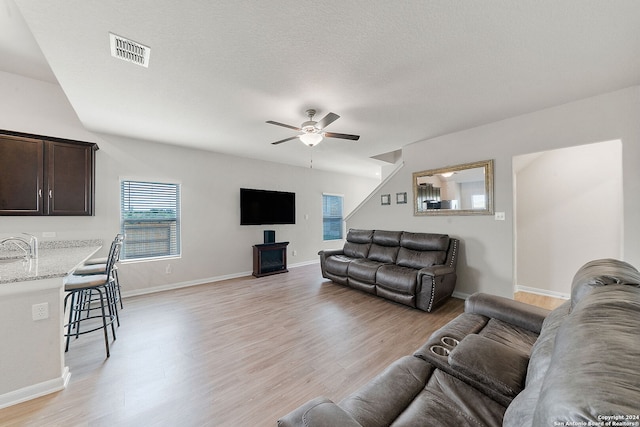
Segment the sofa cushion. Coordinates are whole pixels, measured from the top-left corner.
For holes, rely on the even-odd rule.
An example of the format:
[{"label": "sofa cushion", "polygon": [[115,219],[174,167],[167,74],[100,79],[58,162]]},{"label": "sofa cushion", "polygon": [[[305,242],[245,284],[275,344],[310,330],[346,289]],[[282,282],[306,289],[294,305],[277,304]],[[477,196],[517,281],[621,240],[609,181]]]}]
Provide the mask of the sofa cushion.
[{"label": "sofa cushion", "polygon": [[420,359],[410,356],[404,356],[394,362],[369,382],[339,403],[341,407],[363,426],[389,426],[411,402],[414,398],[424,387],[428,377],[434,369],[432,365]]},{"label": "sofa cushion", "polygon": [[382,264],[379,262],[370,259],[364,258],[354,260],[349,264],[348,273],[349,277],[368,284],[374,284],[376,280],[376,273]]},{"label": "sofa cushion", "polygon": [[364,292],[372,294],[376,294],[376,285],[369,281],[361,280],[355,278],[351,276],[347,278],[347,282],[345,284],[354,289]]},{"label": "sofa cushion", "polygon": [[403,412],[391,425],[392,427],[419,426],[501,426],[505,407],[494,401],[479,391],[460,380],[436,368],[428,380],[426,386]]},{"label": "sofa cushion", "polygon": [[600,259],[591,261],[582,266],[576,273],[572,281],[571,300],[571,309],[585,296],[595,288],[611,285],[619,284],[640,287],[640,273],[631,265],[623,261],[612,259]]},{"label": "sofa cushion", "polygon": [[339,276],[346,277],[347,275],[348,267],[350,262],[354,259],[347,256],[341,255],[334,255],[329,257],[325,261],[325,267],[327,271],[331,273]]},{"label": "sofa cushion", "polygon": [[417,280],[417,274],[418,270],[391,264],[383,265],[378,269],[376,277],[376,285],[399,292],[407,294],[414,295],[416,290]]},{"label": "sofa cushion", "polygon": [[389,300],[405,305],[412,307],[416,307],[416,298],[414,294],[410,294],[388,289],[378,285],[375,286],[376,295]]},{"label": "sofa cushion", "polygon": [[543,379],[549,365],[554,348],[554,344],[557,332],[562,323],[569,313],[570,301],[567,301],[552,311],[544,321],[541,333],[530,351],[530,360],[527,373],[526,387],[529,387],[533,382]]},{"label": "sofa cushion", "polygon": [[348,232],[346,239],[348,242],[357,243],[371,243],[373,235],[373,230],[351,229]]},{"label": "sofa cushion", "polygon": [[488,338],[512,348],[516,349],[524,353],[529,354],[532,347],[538,338],[538,334],[509,323],[493,318],[491,318],[483,330],[479,332],[479,335]]},{"label": "sofa cushion", "polygon": [[363,427],[358,423],[352,417],[341,408],[329,399],[323,397],[319,397],[312,400],[303,405],[286,415],[280,418],[277,422],[278,427],[293,427],[303,425],[312,425],[315,427],[333,427],[337,426],[346,427]]},{"label": "sofa cushion", "polygon": [[504,396],[513,398],[523,389],[528,362],[528,355],[520,351],[490,339],[474,334],[467,336],[454,347],[448,357],[448,362],[452,368],[473,379],[488,386],[492,390],[496,391]]},{"label": "sofa cushion", "polygon": [[506,410],[503,422],[503,427],[529,427],[533,426],[533,417],[545,375],[549,366],[554,347],[555,340],[558,329],[569,313],[570,301],[566,301],[565,303],[551,312],[544,321],[540,336],[534,345],[531,350],[524,390],[516,396]]},{"label": "sofa cushion", "polygon": [[449,246],[449,236],[445,234],[415,233],[409,232],[403,232],[400,242],[400,246],[410,249],[421,251],[447,251]]},{"label": "sofa cushion", "polygon": [[370,248],[370,243],[356,243],[347,241],[344,245],[343,250],[344,254],[352,258],[367,258]]},{"label": "sofa cushion", "polygon": [[568,421],[601,422],[603,416],[620,416],[622,421],[630,421],[626,416],[637,417],[640,399],[640,371],[638,367],[638,332],[640,328],[640,289],[632,286],[610,285],[595,289],[574,306],[558,330],[551,362],[544,380],[533,419],[533,425],[569,425]]},{"label": "sofa cushion", "polygon": [[400,245],[400,240],[403,233],[402,231],[395,231],[375,230],[373,234],[372,242],[379,245],[384,246],[394,246],[396,247]]},{"label": "sofa cushion", "polygon": [[398,246],[384,246],[374,243],[373,242],[370,249],[367,257],[372,260],[377,261],[383,263],[388,263],[392,264],[396,262],[396,260],[399,248]]},{"label": "sofa cushion", "polygon": [[440,251],[421,251],[400,247],[397,254],[396,263],[401,266],[415,269],[419,269],[430,266],[443,264],[446,258],[446,252]]}]

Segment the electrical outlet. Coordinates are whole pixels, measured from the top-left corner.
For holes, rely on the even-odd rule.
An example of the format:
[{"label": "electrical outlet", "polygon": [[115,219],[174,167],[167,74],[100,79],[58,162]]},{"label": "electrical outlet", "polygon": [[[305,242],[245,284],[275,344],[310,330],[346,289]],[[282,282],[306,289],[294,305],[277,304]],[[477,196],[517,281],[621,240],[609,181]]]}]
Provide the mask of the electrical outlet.
[{"label": "electrical outlet", "polygon": [[44,303],[36,304],[32,305],[32,319],[35,321],[39,320],[43,320],[49,318],[49,308],[48,301]]},{"label": "electrical outlet", "polygon": [[504,221],[506,217],[505,216],[505,212],[495,212],[495,220],[498,221]]},{"label": "electrical outlet", "polygon": [[172,269],[171,264],[167,264],[165,271],[166,274],[170,274],[172,273]]},{"label": "electrical outlet", "polygon": [[292,253],[293,256],[297,256],[297,250],[293,250]]}]

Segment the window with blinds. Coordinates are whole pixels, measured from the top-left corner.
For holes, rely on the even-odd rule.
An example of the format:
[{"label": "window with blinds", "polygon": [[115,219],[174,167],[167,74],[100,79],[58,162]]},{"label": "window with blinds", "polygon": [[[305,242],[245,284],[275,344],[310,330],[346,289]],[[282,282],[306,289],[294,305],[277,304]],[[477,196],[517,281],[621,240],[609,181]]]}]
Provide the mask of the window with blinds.
[{"label": "window with blinds", "polygon": [[338,195],[333,195],[323,194],[323,240],[338,240],[343,238],[343,197]]},{"label": "window with blinds", "polygon": [[125,237],[121,255],[123,260],[163,257],[180,255],[180,184],[132,181],[121,181],[121,230]]}]

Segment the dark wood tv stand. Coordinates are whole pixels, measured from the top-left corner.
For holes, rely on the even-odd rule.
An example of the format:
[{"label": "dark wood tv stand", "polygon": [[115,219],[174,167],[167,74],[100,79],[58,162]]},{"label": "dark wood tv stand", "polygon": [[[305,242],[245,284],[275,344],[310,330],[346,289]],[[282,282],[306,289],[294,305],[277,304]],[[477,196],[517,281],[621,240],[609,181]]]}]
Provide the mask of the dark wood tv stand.
[{"label": "dark wood tv stand", "polygon": [[253,275],[257,277],[288,272],[287,267],[287,247],[290,242],[277,242],[275,243],[258,244],[253,246]]}]

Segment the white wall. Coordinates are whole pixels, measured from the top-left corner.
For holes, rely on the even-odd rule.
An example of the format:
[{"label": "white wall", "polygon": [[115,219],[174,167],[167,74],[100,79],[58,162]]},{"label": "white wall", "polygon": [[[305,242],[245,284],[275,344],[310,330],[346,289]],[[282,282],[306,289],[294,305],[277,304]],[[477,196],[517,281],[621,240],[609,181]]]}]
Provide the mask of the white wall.
[{"label": "white wall", "polygon": [[[376,192],[374,196],[348,219],[348,227],[404,230],[443,233],[462,238],[456,293],[469,294],[480,291],[513,297],[513,212],[512,157],[516,155],[618,139],[622,140],[623,162],[623,187],[624,207],[623,217],[624,237],[622,258],[635,266],[640,267],[640,168],[638,164],[640,157],[640,86],[578,101],[428,140],[422,141],[405,147],[403,157],[406,165]],[[412,172],[494,158],[495,211],[506,212],[506,221],[495,221],[492,216],[413,216],[413,204],[381,206],[379,194],[402,192],[412,193]],[[534,259],[542,255],[530,254]]]},{"label": "white wall", "polygon": [[[0,332],[0,379],[0,408],[43,394],[62,389],[67,378],[64,368],[64,356],[63,331],[61,322],[63,294],[61,288],[61,280],[56,278],[16,283],[5,283],[0,286],[0,321],[2,325]],[[49,318],[36,321],[32,320],[32,304],[48,303]]]},{"label": "white wall", "polygon": [[[376,181],[256,161],[91,133],[83,129],[59,86],[0,72],[0,97],[13,101],[0,104],[0,128],[17,131],[91,141],[99,143],[96,191],[98,196],[95,217],[49,218],[39,217],[0,217],[0,233],[22,231],[30,232],[57,231],[59,238],[100,238],[109,241],[119,229],[118,180],[122,177],[156,177],[177,178],[183,185],[184,198],[183,259],[172,263],[173,274],[165,275],[165,261],[123,266],[125,291],[142,291],[158,286],[196,282],[202,279],[230,276],[251,270],[251,245],[262,240],[262,227],[239,227],[237,188],[247,186],[305,192],[308,196],[298,198],[298,225],[275,227],[278,240],[291,240],[290,249],[298,252],[298,257],[290,257],[290,264],[314,261],[318,249],[341,246],[338,242],[326,244],[321,239],[321,192],[344,194],[346,214],[376,186]],[[516,155],[617,139],[622,140],[623,162],[623,259],[637,267],[640,263],[640,86],[614,92],[413,144],[403,149],[404,167],[394,175],[347,222],[347,226],[449,233],[462,239],[457,292],[467,295],[478,290],[508,296],[513,293],[513,196],[511,158]],[[495,210],[506,212],[507,221],[495,221],[489,216],[413,217],[411,172],[495,158]],[[410,204],[395,205],[395,192],[408,192]],[[392,206],[380,206],[380,194],[392,194]],[[307,212],[310,220],[300,219]]]},{"label": "white wall", "polygon": [[539,293],[569,297],[572,278],[578,268],[590,260],[601,258],[621,258],[623,249],[622,220],[623,205],[622,188],[622,145],[620,141],[609,141],[519,156],[513,158],[514,170],[516,231],[515,238],[515,276],[516,290],[523,287]]},{"label": "white wall", "polygon": [[[127,263],[122,266],[123,283],[127,292],[180,284],[198,283],[250,273],[252,269],[252,245],[263,242],[263,229],[276,230],[276,241],[289,241],[288,264],[317,262],[319,249],[340,247],[343,242],[322,242],[322,192],[344,194],[346,212],[352,210],[376,185],[377,181],[321,171],[222,155],[198,150],[189,150],[168,145],[138,141],[130,141],[103,135],[103,142],[97,154],[99,168],[96,192],[100,195],[96,213],[115,234],[119,225],[119,178],[132,178],[146,180],[156,180],[181,183],[182,199],[181,222],[182,258],[161,261]],[[239,195],[241,187],[296,192],[296,225],[240,226]],[[164,272],[170,262],[173,271],[169,276]]]},{"label": "white wall", "polygon": [[[182,257],[178,259],[123,264],[120,270],[124,294],[131,294],[180,285],[188,285],[250,273],[252,269],[252,245],[263,242],[263,229],[275,229],[277,241],[289,241],[289,265],[317,262],[319,249],[340,247],[343,242],[322,242],[322,192],[344,194],[345,213],[350,213],[375,187],[380,181],[370,179],[223,155],[215,153],[89,132],[83,128],[59,86],[0,72],[0,97],[16,101],[0,104],[0,128],[9,130],[95,142],[101,147],[96,154],[96,209],[94,217],[0,217],[0,233],[30,232],[40,236],[43,231],[57,232],[56,239],[100,238],[108,243],[119,230],[119,180],[129,178],[176,181],[182,184]],[[296,225],[264,226],[239,226],[239,190],[240,186],[296,192]],[[172,274],[165,274],[167,263],[171,263]],[[291,256],[294,249],[298,255]]]}]

